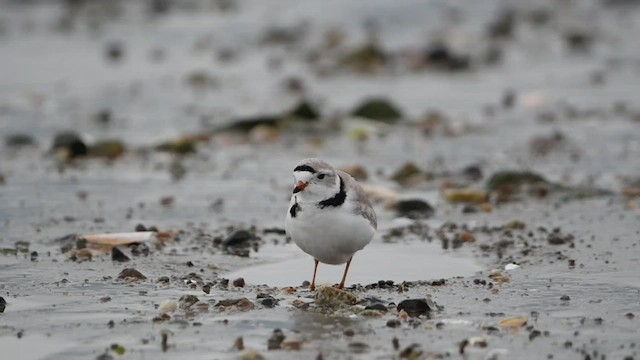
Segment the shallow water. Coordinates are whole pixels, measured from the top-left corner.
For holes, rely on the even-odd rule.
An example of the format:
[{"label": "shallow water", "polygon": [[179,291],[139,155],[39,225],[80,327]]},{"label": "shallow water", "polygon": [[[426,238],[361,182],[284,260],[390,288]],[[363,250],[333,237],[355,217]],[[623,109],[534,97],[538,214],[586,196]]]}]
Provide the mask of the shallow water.
[{"label": "shallow water", "polygon": [[[384,280],[391,280],[397,282],[423,280],[435,280],[459,276],[463,277],[470,276],[482,269],[473,259],[453,255],[442,250],[439,246],[430,243],[406,244],[372,243],[357,253],[354,257],[349,271],[347,285],[351,283],[369,284]],[[313,270],[313,259],[292,244],[287,246],[268,249],[262,248],[258,257],[269,258],[278,258],[276,262],[259,265],[237,270],[230,273],[223,273],[222,276],[232,279],[240,277],[253,284],[267,284],[271,286],[298,286],[304,281],[310,281]],[[317,280],[318,285],[338,283],[343,275],[344,265],[335,265],[319,264]]]}]

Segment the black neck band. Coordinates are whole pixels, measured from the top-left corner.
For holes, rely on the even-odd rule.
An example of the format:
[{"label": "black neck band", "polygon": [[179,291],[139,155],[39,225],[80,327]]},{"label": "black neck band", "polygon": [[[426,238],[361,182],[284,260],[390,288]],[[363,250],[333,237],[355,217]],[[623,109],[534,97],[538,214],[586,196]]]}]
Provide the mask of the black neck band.
[{"label": "black neck band", "polygon": [[331,198],[320,201],[317,205],[320,209],[330,206],[336,207],[341,205],[345,202],[346,198],[346,194],[343,179],[338,175],[340,183],[340,189],[338,193]]}]

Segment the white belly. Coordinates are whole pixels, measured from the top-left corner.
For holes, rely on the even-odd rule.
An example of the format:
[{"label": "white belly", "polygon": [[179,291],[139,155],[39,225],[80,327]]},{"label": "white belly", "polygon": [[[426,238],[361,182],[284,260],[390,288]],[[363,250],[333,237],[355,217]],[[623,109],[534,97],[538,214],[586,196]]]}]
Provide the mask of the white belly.
[{"label": "white belly", "polygon": [[329,208],[319,209],[312,204],[302,205],[301,210],[293,218],[288,212],[285,226],[288,236],[306,253],[323,263],[336,265],[345,263],[358,251],[365,247],[371,241],[376,231],[365,218],[346,211],[342,208]]}]

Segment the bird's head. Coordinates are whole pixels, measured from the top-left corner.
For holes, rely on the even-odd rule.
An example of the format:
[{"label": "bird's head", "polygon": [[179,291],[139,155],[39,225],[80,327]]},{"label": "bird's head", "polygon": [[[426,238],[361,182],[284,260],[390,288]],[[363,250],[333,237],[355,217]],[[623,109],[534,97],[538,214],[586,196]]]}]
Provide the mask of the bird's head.
[{"label": "bird's head", "polygon": [[319,159],[310,158],[300,161],[293,170],[294,178],[294,184],[293,193],[297,198],[298,202],[318,202],[333,196],[339,191],[340,185],[338,176],[334,168],[327,163]]}]

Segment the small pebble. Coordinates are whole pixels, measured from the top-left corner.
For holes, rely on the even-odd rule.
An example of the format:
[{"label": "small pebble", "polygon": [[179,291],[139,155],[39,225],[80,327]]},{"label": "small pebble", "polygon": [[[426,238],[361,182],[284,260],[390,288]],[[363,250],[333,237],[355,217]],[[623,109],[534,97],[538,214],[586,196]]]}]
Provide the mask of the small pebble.
[{"label": "small pebble", "polygon": [[133,268],[125,268],[125,269],[121,271],[117,278],[119,279],[123,279],[123,280],[131,278],[132,279],[138,280],[142,280],[146,279],[146,276],[145,276],[137,270]]},{"label": "small pebble", "polygon": [[399,320],[395,319],[391,319],[387,321],[386,326],[392,328],[396,328],[400,326],[401,324],[401,322]]},{"label": "small pebble", "polygon": [[387,306],[381,303],[375,303],[365,307],[365,310],[376,310],[384,312],[387,312],[388,310]]},{"label": "small pebble", "polygon": [[276,299],[272,297],[268,297],[261,299],[260,302],[262,305],[268,308],[273,308],[278,303],[277,299]]},{"label": "small pebble", "polygon": [[235,341],[233,347],[234,348],[240,351],[244,350],[244,342],[242,337],[240,335]]},{"label": "small pebble", "polygon": [[432,310],[429,305],[426,299],[407,299],[409,300],[404,300],[397,305],[397,310],[404,310],[412,317],[413,317],[425,314]]},{"label": "small pebble", "polygon": [[233,285],[237,287],[243,287],[245,286],[245,282],[244,278],[238,278],[233,281]]},{"label": "small pebble", "polygon": [[280,349],[280,347],[285,338],[285,336],[281,329],[275,329],[273,332],[272,336],[268,339],[268,350],[276,350]]},{"label": "small pebble", "polygon": [[119,249],[117,247],[113,247],[112,250],[111,255],[112,261],[121,262],[126,262],[130,260],[130,258],[126,255]]},{"label": "small pebble", "polygon": [[398,351],[400,347],[399,341],[397,337],[394,337],[392,340],[392,345],[395,351]]}]

